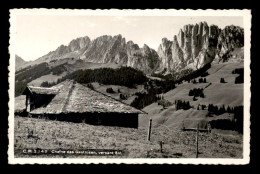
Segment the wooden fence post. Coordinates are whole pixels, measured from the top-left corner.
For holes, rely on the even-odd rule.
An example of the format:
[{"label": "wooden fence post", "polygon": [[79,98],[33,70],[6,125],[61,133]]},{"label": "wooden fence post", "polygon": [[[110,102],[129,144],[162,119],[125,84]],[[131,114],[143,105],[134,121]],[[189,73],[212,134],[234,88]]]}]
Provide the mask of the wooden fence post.
[{"label": "wooden fence post", "polygon": [[199,122],[197,125],[196,139],[196,158],[198,158],[198,143],[199,139],[198,141],[199,128]]},{"label": "wooden fence post", "polygon": [[148,141],[150,141],[151,133],[152,119],[153,118],[150,118],[149,123],[148,137]]},{"label": "wooden fence post", "polygon": [[208,133],[211,133],[211,127],[209,122],[207,126],[208,128]]},{"label": "wooden fence post", "polygon": [[160,151],[162,154],[163,150],[163,147],[164,141],[160,141],[159,144],[160,142]]}]

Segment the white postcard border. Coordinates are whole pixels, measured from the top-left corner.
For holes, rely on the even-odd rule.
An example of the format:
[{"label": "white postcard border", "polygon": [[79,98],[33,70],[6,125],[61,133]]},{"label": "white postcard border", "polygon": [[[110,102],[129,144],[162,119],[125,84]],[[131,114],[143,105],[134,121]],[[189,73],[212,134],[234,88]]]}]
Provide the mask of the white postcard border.
[{"label": "white postcard border", "polygon": [[[8,119],[9,123],[8,136],[9,140],[8,155],[8,160],[9,164],[120,164],[124,163],[125,164],[222,164],[226,165],[237,164],[248,164],[250,160],[250,107],[251,93],[250,89],[251,85],[250,55],[251,41],[251,10],[210,10],[212,9],[204,10],[176,10],[172,9],[166,10],[155,9],[151,10],[120,10],[116,9],[104,10],[99,9],[95,10],[49,9],[10,9],[10,29],[9,52],[10,56],[9,65],[9,101],[8,105],[9,107],[9,115]],[[166,158],[168,159],[160,158],[151,159],[143,158],[117,158],[110,159],[98,158],[45,158],[14,158],[14,105],[15,59],[15,42],[16,20],[17,15],[72,15],[78,16],[82,15],[91,16],[161,16],[233,16],[239,16],[243,17],[244,25],[244,72],[245,70],[244,79],[244,124],[243,147],[243,159],[221,158]]]}]

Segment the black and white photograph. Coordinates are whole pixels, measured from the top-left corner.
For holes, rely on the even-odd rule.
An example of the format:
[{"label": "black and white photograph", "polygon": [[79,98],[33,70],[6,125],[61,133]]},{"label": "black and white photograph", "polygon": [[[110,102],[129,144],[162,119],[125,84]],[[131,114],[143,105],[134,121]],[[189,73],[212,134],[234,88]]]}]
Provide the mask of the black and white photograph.
[{"label": "black and white photograph", "polygon": [[102,10],[25,9],[10,9],[10,30],[9,117],[9,143],[8,156],[10,164],[101,163],[148,163],[159,164],[163,163],[204,164],[245,164],[249,163],[250,121],[250,40],[251,14],[249,10]]}]

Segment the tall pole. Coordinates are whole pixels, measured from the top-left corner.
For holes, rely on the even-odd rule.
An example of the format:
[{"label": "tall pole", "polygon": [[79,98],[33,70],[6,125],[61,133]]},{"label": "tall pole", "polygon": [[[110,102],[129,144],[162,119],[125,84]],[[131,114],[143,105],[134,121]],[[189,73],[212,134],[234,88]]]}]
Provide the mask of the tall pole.
[{"label": "tall pole", "polygon": [[197,125],[196,139],[196,158],[198,158],[198,143],[199,139],[198,141],[199,128],[199,122]]},{"label": "tall pole", "polygon": [[150,141],[151,133],[152,119],[153,118],[150,118],[149,123],[148,137],[148,141]]}]

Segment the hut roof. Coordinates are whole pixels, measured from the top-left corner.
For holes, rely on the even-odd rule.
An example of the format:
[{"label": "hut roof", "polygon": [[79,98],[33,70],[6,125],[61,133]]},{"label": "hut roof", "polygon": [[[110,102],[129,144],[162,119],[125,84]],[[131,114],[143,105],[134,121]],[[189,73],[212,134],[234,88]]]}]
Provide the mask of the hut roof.
[{"label": "hut roof", "polygon": [[54,88],[58,88],[59,90],[57,94],[47,106],[35,109],[30,112],[33,114],[42,114],[44,113],[49,114],[72,113],[85,113],[89,112],[94,113],[103,113],[107,112],[114,113],[132,113],[145,114],[145,112],[137,109],[119,101],[111,97],[97,91],[91,89],[81,84],[76,83],[71,80],[67,80],[53,87]]},{"label": "hut roof", "polygon": [[27,86],[27,89],[25,90],[23,94],[26,94],[28,92],[38,94],[44,94],[49,95],[51,94],[56,95],[59,91],[59,89],[54,87],[48,88],[41,87]]}]

